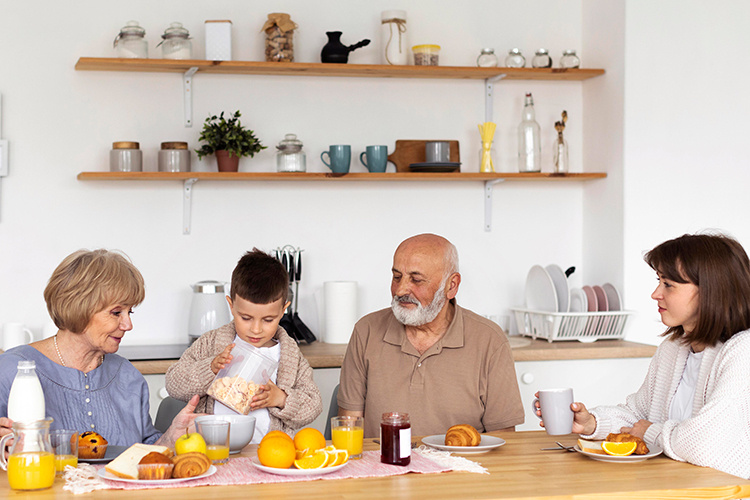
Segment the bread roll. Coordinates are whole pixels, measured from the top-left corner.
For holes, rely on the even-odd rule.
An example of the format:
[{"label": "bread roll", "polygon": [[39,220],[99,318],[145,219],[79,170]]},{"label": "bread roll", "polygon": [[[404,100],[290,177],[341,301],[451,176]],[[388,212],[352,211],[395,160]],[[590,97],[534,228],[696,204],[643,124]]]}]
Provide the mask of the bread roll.
[{"label": "bread roll", "polygon": [[211,464],[211,460],[204,454],[199,452],[191,452],[178,455],[174,459],[174,468],[172,472],[172,478],[186,478],[198,476],[206,472],[209,468]]},{"label": "bread roll", "polygon": [[468,424],[461,424],[450,427],[448,430],[445,437],[445,445],[450,446],[478,446],[481,442],[481,435],[474,427]]}]

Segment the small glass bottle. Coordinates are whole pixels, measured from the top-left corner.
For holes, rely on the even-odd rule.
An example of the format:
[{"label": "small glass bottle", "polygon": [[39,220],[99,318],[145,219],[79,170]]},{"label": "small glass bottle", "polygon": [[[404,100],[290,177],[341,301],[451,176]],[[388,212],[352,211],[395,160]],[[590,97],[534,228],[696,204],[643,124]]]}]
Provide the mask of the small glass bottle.
[{"label": "small glass bottle", "polygon": [[525,103],[522,114],[522,120],[518,127],[519,143],[518,155],[519,165],[519,172],[541,172],[541,147],[540,126],[536,121],[532,93],[527,93],[525,97]]},{"label": "small glass bottle", "polygon": [[494,48],[483,48],[480,54],[477,59],[477,67],[498,67],[498,59],[494,52]]},{"label": "small glass bottle", "polygon": [[192,59],[192,43],[189,37],[189,31],[183,27],[182,23],[174,22],[166,30],[162,36],[162,40],[156,47],[162,46],[162,57],[166,59],[181,60]]},{"label": "small glass bottle", "polygon": [[537,50],[532,60],[532,67],[537,68],[549,68],[552,66],[552,62],[547,50],[542,48]]},{"label": "small glass bottle", "polygon": [[568,145],[562,135],[558,135],[554,143],[554,166],[553,173],[567,173],[569,169],[568,154]]},{"label": "small glass bottle", "polygon": [[514,48],[509,51],[508,55],[505,60],[505,66],[511,68],[521,68],[525,67],[526,63],[526,59],[518,48]]},{"label": "small glass bottle", "polygon": [[306,172],[306,154],[302,149],[303,143],[297,139],[296,134],[286,134],[284,139],[277,145],[277,151],[276,155],[277,167],[277,172]]},{"label": "small glass bottle", "polygon": [[138,21],[128,21],[126,25],[121,30],[114,40],[113,45],[119,58],[148,58],[148,45],[145,39],[145,29],[139,26]]},{"label": "small glass bottle", "polygon": [[405,413],[390,412],[382,414],[380,431],[381,453],[381,462],[386,464],[404,466],[409,465],[411,453],[411,429],[409,415]]},{"label": "small glass bottle", "polygon": [[17,373],[11,386],[8,398],[7,407],[8,418],[16,422],[27,422],[41,420],[45,418],[46,410],[43,390],[35,370],[35,361],[22,360],[17,363]]},{"label": "small glass bottle", "polygon": [[560,63],[560,68],[580,68],[580,59],[576,54],[576,50],[565,50],[561,58]]},{"label": "small glass bottle", "polygon": [[408,65],[410,60],[410,52],[407,37],[406,10],[388,10],[381,12],[381,44],[383,57],[382,63],[388,65]]}]

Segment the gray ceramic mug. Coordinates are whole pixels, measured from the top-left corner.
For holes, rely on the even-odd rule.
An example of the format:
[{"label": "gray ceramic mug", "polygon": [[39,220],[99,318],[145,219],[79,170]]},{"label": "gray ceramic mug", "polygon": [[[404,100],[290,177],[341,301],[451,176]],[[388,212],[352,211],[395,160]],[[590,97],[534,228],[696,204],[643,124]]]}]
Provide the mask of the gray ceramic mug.
[{"label": "gray ceramic mug", "polygon": [[571,433],[574,418],[574,414],[570,407],[573,402],[573,392],[572,388],[562,388],[558,389],[538,390],[538,399],[535,398],[532,402],[532,409],[536,415],[536,408],[535,404],[538,400],[542,415],[540,418],[543,420],[546,431],[549,435],[565,435]]},{"label": "gray ceramic mug", "polygon": [[[351,159],[351,149],[350,145],[331,145],[328,151],[323,151],[321,154],[321,161],[335,173],[348,173],[349,171]],[[330,163],[324,159],[324,155],[328,156]]]},{"label": "gray ceramic mug", "polygon": [[360,154],[360,162],[372,173],[381,173],[386,171],[388,159],[388,153],[387,146],[383,145],[376,145],[372,146],[367,146],[365,151]]},{"label": "gray ceramic mug", "polygon": [[425,157],[427,163],[446,163],[450,161],[450,143],[447,141],[427,141],[425,147]]}]

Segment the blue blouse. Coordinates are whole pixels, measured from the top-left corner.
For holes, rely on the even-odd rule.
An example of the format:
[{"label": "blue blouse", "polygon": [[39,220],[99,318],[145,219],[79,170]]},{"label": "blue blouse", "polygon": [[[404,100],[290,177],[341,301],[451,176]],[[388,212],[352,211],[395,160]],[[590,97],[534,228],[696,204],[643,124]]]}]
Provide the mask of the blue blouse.
[{"label": "blue blouse", "polygon": [[107,354],[101,366],[86,374],[76,369],[58,365],[31,346],[23,345],[11,349],[0,356],[0,416],[6,416],[10,389],[16,374],[19,360],[35,360],[37,374],[44,392],[47,416],[54,419],[50,429],[72,429],[82,432],[91,430],[101,434],[111,445],[128,446],[138,442],[152,444],[162,435],[153,425],[149,412],[149,390],[143,375],[126,359],[116,354]]}]

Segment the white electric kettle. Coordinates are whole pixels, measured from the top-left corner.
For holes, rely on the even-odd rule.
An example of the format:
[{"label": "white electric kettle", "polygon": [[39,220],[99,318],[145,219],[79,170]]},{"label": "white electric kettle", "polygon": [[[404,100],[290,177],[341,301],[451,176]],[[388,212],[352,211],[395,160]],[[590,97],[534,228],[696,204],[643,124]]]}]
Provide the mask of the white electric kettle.
[{"label": "white electric kettle", "polygon": [[226,298],[226,283],[217,281],[201,281],[192,285],[193,294],[192,299],[188,327],[189,340],[191,344],[205,332],[218,328],[230,322],[231,318],[230,310]]}]

